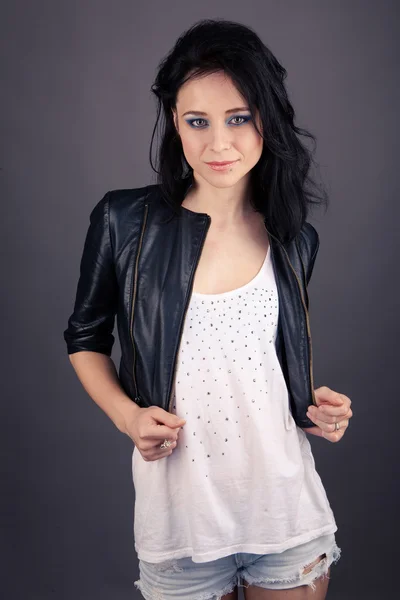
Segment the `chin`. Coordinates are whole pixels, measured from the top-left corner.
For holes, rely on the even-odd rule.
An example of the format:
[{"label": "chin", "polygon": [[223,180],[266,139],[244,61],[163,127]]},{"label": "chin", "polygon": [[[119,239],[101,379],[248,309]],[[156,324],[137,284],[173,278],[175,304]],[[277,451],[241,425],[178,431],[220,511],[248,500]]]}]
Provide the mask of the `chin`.
[{"label": "chin", "polygon": [[[200,171],[200,177],[216,187],[220,187],[231,186],[235,184],[239,181],[245,176],[248,175],[248,171],[238,173],[235,169],[224,171],[213,171],[212,169],[208,169],[205,173]],[[199,172],[195,173],[199,175]]]},{"label": "chin", "polygon": [[204,178],[209,184],[218,189],[230,188],[236,185],[242,178],[243,177],[239,177],[235,176],[235,178],[231,177],[230,178],[229,175],[224,178],[220,177],[210,177]]}]

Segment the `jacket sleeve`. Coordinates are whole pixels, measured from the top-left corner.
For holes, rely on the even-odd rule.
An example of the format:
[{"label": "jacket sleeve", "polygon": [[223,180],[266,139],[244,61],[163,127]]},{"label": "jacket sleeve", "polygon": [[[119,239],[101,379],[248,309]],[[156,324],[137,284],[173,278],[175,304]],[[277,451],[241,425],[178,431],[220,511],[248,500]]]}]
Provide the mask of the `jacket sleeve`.
[{"label": "jacket sleeve", "polygon": [[300,240],[300,249],[299,249],[304,268],[304,272],[307,286],[309,284],[313,270],[319,247],[319,236],[317,231],[310,223],[306,221],[301,229],[299,238]]},{"label": "jacket sleeve", "polygon": [[307,275],[306,273],[307,286],[309,283],[313,270],[315,262],[319,247],[319,236],[316,230],[314,228],[315,235],[313,236],[311,252],[311,256],[308,264]]},{"label": "jacket sleeve", "polygon": [[80,264],[80,274],[77,286],[75,301],[73,312],[68,320],[68,326],[64,333],[64,339],[67,345],[68,354],[83,351],[92,351],[101,353],[111,356],[112,348],[115,340],[113,333],[118,301],[118,286],[114,267],[109,227],[109,206],[110,192],[107,192],[90,213],[90,224],[87,232]]}]

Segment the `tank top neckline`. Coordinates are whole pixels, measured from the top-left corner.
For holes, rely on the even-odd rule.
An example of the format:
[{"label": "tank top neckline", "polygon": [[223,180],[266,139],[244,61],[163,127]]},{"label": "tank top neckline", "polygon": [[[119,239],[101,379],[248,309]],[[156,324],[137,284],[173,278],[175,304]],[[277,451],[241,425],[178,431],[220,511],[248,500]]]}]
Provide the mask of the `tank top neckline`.
[{"label": "tank top neckline", "polygon": [[263,263],[255,277],[247,283],[242,286],[233,289],[228,291],[214,294],[207,294],[193,291],[192,296],[203,299],[207,299],[222,298],[235,295],[239,293],[244,292],[248,289],[254,286],[259,280],[263,274],[265,268],[269,257],[270,251],[270,246],[269,244]]}]

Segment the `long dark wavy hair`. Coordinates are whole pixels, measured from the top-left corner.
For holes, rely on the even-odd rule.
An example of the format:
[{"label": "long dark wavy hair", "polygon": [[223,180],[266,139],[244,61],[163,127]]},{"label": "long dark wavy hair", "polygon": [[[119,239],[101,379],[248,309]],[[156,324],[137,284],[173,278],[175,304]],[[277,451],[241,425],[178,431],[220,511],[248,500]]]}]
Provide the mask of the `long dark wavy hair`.
[{"label": "long dark wavy hair", "polygon": [[[251,171],[251,190],[250,201],[254,209],[262,213],[268,230],[283,243],[292,240],[296,236],[307,219],[311,205],[322,204],[328,205],[328,196],[322,185],[320,189],[309,174],[311,163],[316,164],[313,158],[316,144],[315,136],[294,124],[295,112],[288,98],[284,83],[287,72],[253,30],[245,25],[223,19],[205,19],[195,23],[178,38],[174,46],[161,62],[151,89],[158,101],[157,120],[153,130],[150,148],[150,165],[157,174],[157,181],[164,199],[176,215],[180,214],[180,207],[186,191],[193,182],[193,170],[187,162],[183,152],[181,141],[174,124],[172,110],[176,108],[177,95],[180,87],[189,79],[217,72],[223,72],[229,76],[238,90],[247,101],[257,131],[264,139],[262,155]],[[161,137],[157,158],[158,170],[152,164],[152,149],[155,132],[162,114],[163,118]],[[299,140],[299,135],[308,137],[313,141],[314,147],[311,151]],[[258,110],[264,132],[259,131],[255,118]],[[314,192],[322,190],[322,196]]]}]

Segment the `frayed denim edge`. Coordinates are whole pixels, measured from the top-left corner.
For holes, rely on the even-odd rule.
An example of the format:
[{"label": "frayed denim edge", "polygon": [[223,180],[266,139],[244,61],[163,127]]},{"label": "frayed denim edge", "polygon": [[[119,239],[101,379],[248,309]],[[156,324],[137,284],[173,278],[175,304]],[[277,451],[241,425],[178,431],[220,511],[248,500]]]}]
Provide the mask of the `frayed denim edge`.
[{"label": "frayed denim edge", "polygon": [[[256,584],[263,588],[265,584],[266,589],[291,589],[284,586],[287,584],[295,583],[301,585],[309,585],[315,592],[316,588],[314,581],[323,575],[328,577],[327,572],[332,562],[337,563],[341,555],[341,550],[335,543],[329,552],[326,552],[327,556],[320,560],[307,574],[303,575],[303,571],[312,560],[308,562],[298,570],[297,575],[287,578],[276,579],[270,578],[255,578],[243,572],[241,576],[245,579],[245,583],[243,586],[239,583],[240,587],[245,587]],[[275,586],[271,588],[266,587],[269,585]]]},{"label": "frayed denim edge", "polygon": [[[191,597],[191,600],[220,600],[225,595],[233,591],[233,590],[237,584],[237,576],[235,576],[235,579],[229,584],[224,587],[220,592],[214,593],[210,596],[208,592],[195,597]],[[144,588],[142,581],[140,579],[134,582],[134,584],[141,592],[145,600],[164,600],[163,596],[161,591],[155,588],[153,591],[154,595],[152,596],[147,593]]]}]

